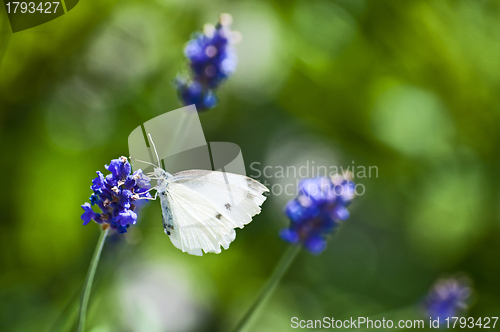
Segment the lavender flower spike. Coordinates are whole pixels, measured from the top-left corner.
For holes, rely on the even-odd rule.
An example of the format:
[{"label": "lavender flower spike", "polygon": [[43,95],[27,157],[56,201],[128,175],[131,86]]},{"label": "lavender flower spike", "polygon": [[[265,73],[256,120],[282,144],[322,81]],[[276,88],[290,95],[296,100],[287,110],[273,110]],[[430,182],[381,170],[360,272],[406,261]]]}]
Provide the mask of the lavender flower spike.
[{"label": "lavender flower spike", "polygon": [[189,62],[191,77],[187,78],[179,76],[176,80],[176,84],[180,98],[184,105],[188,105],[195,104],[198,110],[204,110],[212,108],[217,104],[217,99],[215,91],[236,69],[237,63],[237,57],[233,45],[240,38],[238,33],[231,31],[230,26],[232,22],[232,17],[228,14],[222,14],[217,25],[205,25],[204,32],[195,34],[194,38],[187,43],[184,53]]},{"label": "lavender flower spike", "polygon": [[446,324],[445,320],[449,317],[456,317],[465,312],[468,307],[468,303],[472,293],[472,290],[467,279],[447,278],[449,279],[442,279],[437,281],[425,299],[424,307],[426,314],[434,320],[439,319],[439,324]]},{"label": "lavender flower spike", "polygon": [[290,220],[290,226],[279,233],[282,239],[290,243],[297,244],[302,243],[312,254],[320,254],[326,247],[326,238],[330,234],[338,227],[340,221],[345,220],[350,216],[347,207],[351,202],[355,195],[355,186],[353,182],[340,176],[331,178],[325,177],[321,177],[310,179],[305,179],[300,182],[298,196],[287,204],[285,208],[285,214]]},{"label": "lavender flower spike", "polygon": [[[122,157],[114,159],[105,168],[112,173],[105,176],[100,172],[97,172],[97,177],[93,180],[91,188],[94,191],[90,198],[90,204],[86,203],[82,205],[84,212],[81,218],[86,226],[92,220],[106,228],[108,227],[115,230],[119,233],[126,233],[129,226],[135,224],[137,220],[137,209],[141,203],[148,200],[137,200],[141,198],[151,198],[149,192],[151,179],[145,176],[140,169],[131,174],[131,166],[126,157]],[[102,213],[97,213],[92,210],[93,205],[97,205],[100,209]]]}]

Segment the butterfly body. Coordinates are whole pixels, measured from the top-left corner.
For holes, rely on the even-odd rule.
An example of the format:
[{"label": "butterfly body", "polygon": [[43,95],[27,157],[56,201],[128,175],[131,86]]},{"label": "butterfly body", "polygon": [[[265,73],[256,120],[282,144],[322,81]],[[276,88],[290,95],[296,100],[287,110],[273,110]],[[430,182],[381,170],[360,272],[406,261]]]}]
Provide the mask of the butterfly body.
[{"label": "butterfly body", "polygon": [[174,221],[173,217],[172,216],[171,210],[169,202],[167,198],[167,194],[166,192],[162,192],[161,194],[160,192],[160,197],[162,212],[162,219],[164,230],[165,233],[170,236],[171,235],[171,231],[175,230]]}]

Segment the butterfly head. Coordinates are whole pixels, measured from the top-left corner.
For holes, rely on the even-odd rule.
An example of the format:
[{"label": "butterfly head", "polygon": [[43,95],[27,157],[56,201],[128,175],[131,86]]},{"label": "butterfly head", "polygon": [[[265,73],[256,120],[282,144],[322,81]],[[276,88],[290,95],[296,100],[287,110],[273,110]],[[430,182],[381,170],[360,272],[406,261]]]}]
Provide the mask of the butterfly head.
[{"label": "butterfly head", "polygon": [[171,177],[172,177],[172,175],[161,168],[157,167],[154,170],[154,176],[158,179],[167,179]]}]

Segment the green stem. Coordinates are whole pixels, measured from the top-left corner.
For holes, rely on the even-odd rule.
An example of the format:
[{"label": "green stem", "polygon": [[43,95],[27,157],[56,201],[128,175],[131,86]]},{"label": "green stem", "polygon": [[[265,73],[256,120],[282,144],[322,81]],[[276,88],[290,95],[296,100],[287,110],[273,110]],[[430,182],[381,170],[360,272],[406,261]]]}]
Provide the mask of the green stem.
[{"label": "green stem", "polygon": [[90,294],[96,269],[98,264],[104,243],[109,229],[105,229],[107,230],[102,231],[96,247],[89,267],[84,285],[82,294],[80,302],[80,306],[78,315],[78,319],[77,332],[83,332],[84,330],[86,315],[88,304]]},{"label": "green stem", "polygon": [[236,332],[242,332],[248,329],[252,321],[260,310],[266,303],[295,258],[302,247],[298,245],[291,245],[283,255],[280,261],[274,270],[271,276],[264,285],[256,299],[243,318],[233,331]]}]

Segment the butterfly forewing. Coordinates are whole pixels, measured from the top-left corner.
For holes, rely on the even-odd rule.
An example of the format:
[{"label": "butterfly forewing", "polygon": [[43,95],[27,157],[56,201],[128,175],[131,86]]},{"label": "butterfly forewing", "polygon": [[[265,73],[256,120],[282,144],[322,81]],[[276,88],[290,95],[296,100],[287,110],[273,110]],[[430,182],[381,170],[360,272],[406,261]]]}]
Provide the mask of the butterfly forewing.
[{"label": "butterfly forewing", "polygon": [[209,252],[220,253],[220,245],[226,249],[235,237],[234,227],[242,228],[251,221],[253,216],[260,213],[260,206],[266,198],[263,193],[269,190],[258,182],[245,176],[229,173],[195,170],[176,173],[169,181],[165,196],[162,196],[162,206],[167,203],[170,209],[174,228],[168,230],[173,244],[183,251],[193,254],[201,254],[200,249],[207,253]]}]

